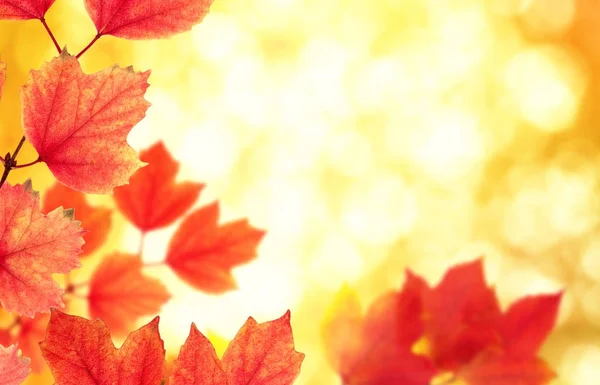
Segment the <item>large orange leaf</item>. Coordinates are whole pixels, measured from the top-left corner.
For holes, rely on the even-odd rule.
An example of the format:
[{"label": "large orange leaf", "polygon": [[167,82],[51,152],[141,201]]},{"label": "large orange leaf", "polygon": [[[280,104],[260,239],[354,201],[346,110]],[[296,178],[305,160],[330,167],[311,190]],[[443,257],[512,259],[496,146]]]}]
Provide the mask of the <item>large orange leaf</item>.
[{"label": "large orange leaf", "polygon": [[1,101],[4,86],[6,79],[6,70],[7,68],[6,63],[5,63],[0,60],[0,99]]},{"label": "large orange leaf", "polygon": [[159,385],[164,378],[165,353],[163,341],[160,337],[158,327],[159,317],[130,335],[120,349],[116,349],[111,339],[110,332],[102,320],[90,321],[80,317],[68,315],[53,309],[48,327],[46,340],[39,344],[43,355],[51,369],[57,385],[110,385],[114,384],[125,385]]},{"label": "large orange leaf", "polygon": [[29,373],[29,358],[19,357],[18,351],[18,347],[14,345],[6,347],[0,345],[0,384],[5,385],[19,385],[25,380]]},{"label": "large orange leaf", "polygon": [[47,325],[50,317],[48,314],[38,313],[33,319],[25,317],[21,317],[19,322],[20,326],[16,340],[20,348],[25,356],[31,358],[31,367],[34,372],[41,372],[46,366],[39,347],[39,342],[43,340],[46,334]]},{"label": "large orange leaf", "polygon": [[291,385],[299,374],[304,354],[295,351],[293,337],[290,322],[290,312],[288,311],[279,319],[259,324],[254,319],[250,317],[227,348],[222,361],[218,360],[214,349],[208,340],[192,325],[190,335],[181,349],[180,354],[173,367],[173,374],[170,381],[172,385]]},{"label": "large orange leaf", "polygon": [[109,232],[111,224],[111,218],[112,210],[104,207],[93,207],[89,205],[86,199],[85,194],[71,189],[59,183],[57,183],[46,192],[43,199],[42,212],[46,213],[58,207],[72,207],[78,220],[82,222],[82,226],[87,230],[83,237],[85,241],[80,257],[86,256],[92,253],[105,242]]},{"label": "large orange leaf", "polygon": [[0,19],[28,20],[29,19],[43,19],[47,11],[56,0],[0,0]]},{"label": "large orange leaf", "polygon": [[98,35],[111,35],[131,39],[150,39],[167,37],[190,30],[193,26],[201,21],[207,13],[213,0],[172,0],[168,1],[162,0],[85,0],[85,6],[98,31]]},{"label": "large orange leaf", "polygon": [[129,328],[138,317],[159,313],[161,306],[171,297],[166,289],[158,280],[144,276],[142,272],[142,264],[137,256],[116,253],[104,259],[91,278],[88,299],[89,312],[92,318],[102,318],[113,334],[123,334],[128,332]]},{"label": "large orange leaf", "polygon": [[161,141],[150,148],[140,153],[140,159],[150,164],[141,169],[131,177],[128,185],[115,188],[114,195],[119,210],[137,227],[143,231],[150,231],[169,225],[189,210],[197,199],[204,184],[190,182],[176,183],[175,178],[179,169],[179,163],[172,158]]},{"label": "large orange leaf", "polygon": [[150,72],[136,73],[131,68],[123,69],[115,66],[91,75],[84,74],[77,59],[65,52],[42,66],[41,70],[31,71],[21,93],[25,135],[37,151],[41,160],[45,162],[58,180],[69,187],[87,193],[110,193],[114,187],[126,184],[131,176],[142,164],[137,158],[136,152],[129,146],[126,139],[130,131],[144,116],[149,104],[144,98]]},{"label": "large orange leaf", "polygon": [[185,218],[174,235],[169,244],[166,262],[178,276],[197,289],[211,293],[220,293],[237,288],[230,270],[236,266],[250,261],[256,257],[256,247],[266,232],[251,227],[245,219],[218,226],[219,208],[217,202],[196,210]]},{"label": "large orange leaf", "polygon": [[31,189],[31,182],[27,181],[24,185],[11,186],[5,183],[0,190],[0,302],[4,308],[32,318],[36,312],[48,312],[50,308],[63,306],[61,298],[63,292],[57,283],[52,278],[52,273],[66,273],[81,266],[77,255],[81,252],[83,230],[78,222],[73,220],[73,211],[58,208],[46,215],[41,214],[39,207],[39,195]]}]

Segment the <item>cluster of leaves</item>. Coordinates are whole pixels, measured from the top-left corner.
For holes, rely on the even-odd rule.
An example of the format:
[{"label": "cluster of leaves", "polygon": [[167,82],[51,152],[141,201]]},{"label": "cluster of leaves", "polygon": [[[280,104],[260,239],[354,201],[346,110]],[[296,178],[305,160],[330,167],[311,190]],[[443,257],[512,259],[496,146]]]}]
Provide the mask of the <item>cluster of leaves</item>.
[{"label": "cluster of leaves", "polygon": [[[105,242],[111,223],[111,210],[89,206],[84,193],[113,193],[119,211],[142,232],[142,242],[148,232],[168,226],[183,218],[170,243],[163,263],[193,287],[208,293],[221,293],[236,287],[231,271],[234,266],[251,261],[265,232],[251,227],[245,219],[220,225],[218,203],[213,203],[186,214],[197,200],[203,185],[190,182],[179,183],[175,181],[179,166],[161,142],[138,155],[127,143],[127,135],[144,116],[150,104],[144,99],[150,73],[114,66],[93,74],[84,73],[78,60],[101,36],[110,35],[131,39],[165,38],[188,30],[206,15],[213,0],[85,0],[85,5],[98,33],[76,57],[60,47],[44,17],[55,0],[0,0],[0,19],[40,20],[60,54],[39,69],[30,71],[27,81],[21,90],[23,137],[14,151],[0,158],[4,168],[0,184],[0,303],[5,310],[16,313],[13,324],[0,332],[0,354],[0,382],[11,385],[20,383],[28,373],[29,360],[17,356],[17,345],[32,359],[33,370],[43,368],[42,354],[51,367],[57,384],[98,383],[147,384],[157,384],[164,379],[164,348],[158,332],[158,319],[130,335],[123,348],[116,350],[110,339],[109,327],[115,334],[125,334],[138,317],[157,313],[170,296],[162,283],[143,274],[142,248],[137,255],[114,253],[104,258],[88,282],[72,284],[68,275],[64,289],[52,278],[55,273],[67,274],[81,265],[80,258],[91,254]],[[303,355],[294,351],[288,312],[281,319],[260,325],[250,318],[232,343],[222,361],[217,360],[211,344],[193,327],[173,372],[173,383],[234,384],[290,384],[298,374]],[[47,192],[41,210],[38,193],[33,191],[31,181],[14,185],[6,182],[11,170],[44,162],[59,182]],[[64,314],[52,309],[63,307],[69,296],[87,298],[90,317],[104,319],[92,322]],[[39,158],[27,164],[16,160],[26,140],[36,149]],[[0,61],[0,98],[6,77],[6,65]],[[45,337],[41,352],[37,343]]]},{"label": "cluster of leaves", "polygon": [[505,312],[501,311],[494,289],[486,285],[481,259],[450,268],[437,286],[431,287],[421,278],[407,270],[404,285],[400,290],[387,293],[378,298],[363,317],[360,304],[355,294],[347,287],[341,289],[329,315],[323,323],[322,336],[329,361],[346,385],[427,385],[431,384],[508,385],[544,385],[556,375],[537,354],[540,347],[555,324],[562,293],[528,296],[516,301]]}]

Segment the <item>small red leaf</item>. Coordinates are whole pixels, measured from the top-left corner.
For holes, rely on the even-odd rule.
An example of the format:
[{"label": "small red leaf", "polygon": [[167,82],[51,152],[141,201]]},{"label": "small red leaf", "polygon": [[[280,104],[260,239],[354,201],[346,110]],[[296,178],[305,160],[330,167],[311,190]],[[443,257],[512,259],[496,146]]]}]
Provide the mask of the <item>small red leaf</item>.
[{"label": "small red leaf", "polygon": [[240,220],[222,225],[218,225],[219,210],[217,202],[196,210],[185,218],[174,235],[169,244],[166,262],[180,278],[199,290],[211,293],[220,293],[235,289],[236,285],[230,270],[236,266],[248,262],[255,258],[257,245],[264,236],[265,232],[251,227],[246,220]]},{"label": "small red leaf", "polygon": [[168,1],[160,0],[84,0],[87,11],[94,23],[99,35],[110,35],[130,39],[144,39],[165,38],[189,30],[195,25],[200,23],[208,11],[213,0],[172,0]]},{"label": "small red leaf", "polygon": [[29,358],[20,357],[18,353],[18,347],[14,345],[8,347],[0,346],[0,384],[5,385],[19,385],[26,379],[29,373]]},{"label": "small red leaf", "polygon": [[203,184],[188,182],[176,183],[175,178],[179,169],[179,163],[172,158],[161,141],[150,148],[141,152],[140,159],[150,164],[139,170],[131,177],[128,185],[115,188],[114,195],[119,210],[138,228],[143,231],[149,231],[168,226],[189,210],[197,199],[201,190],[204,186]]},{"label": "small red leaf", "polygon": [[88,298],[89,311],[92,318],[101,317],[114,335],[127,333],[133,322],[139,317],[159,313],[161,306],[171,297],[165,288],[158,280],[142,275],[142,263],[137,256],[121,254],[114,254],[104,259],[91,278]]},{"label": "small red leaf", "polygon": [[227,384],[227,378],[211,342],[192,324],[189,335],[173,365],[173,373],[170,379],[170,385],[222,385]]},{"label": "small red leaf", "polygon": [[40,343],[42,353],[52,371],[57,385],[96,385],[100,384],[139,385],[158,385],[164,378],[164,358],[165,352],[163,342],[160,337],[158,327],[159,317],[137,331],[130,334],[121,349],[117,350],[112,342],[109,331],[102,320],[90,321],[80,317],[68,315],[53,309],[47,332],[46,340]]},{"label": "small red leaf", "polygon": [[40,19],[44,18],[45,14],[55,1],[56,0],[0,0],[0,19],[26,20],[31,19]]},{"label": "small red leaf", "polygon": [[73,220],[72,210],[57,209],[46,215],[40,214],[38,193],[32,191],[31,182],[27,181],[24,185],[11,186],[5,183],[0,190],[0,302],[5,309],[17,312],[22,315],[33,317],[36,312],[48,312],[50,308],[63,306],[61,297],[63,292],[60,287],[52,278],[52,273],[67,273],[80,266],[78,255],[81,251],[83,229],[81,230],[79,222]]},{"label": "small red leaf", "polygon": [[110,230],[112,210],[102,207],[93,207],[89,205],[86,199],[85,194],[71,189],[57,182],[54,186],[47,190],[43,200],[42,212],[46,213],[58,207],[72,207],[78,220],[82,222],[82,226],[88,231],[83,236],[85,243],[82,248],[83,251],[80,257],[87,256],[96,250],[105,242]]},{"label": "small red leaf", "polygon": [[562,293],[547,295],[540,295],[524,297],[511,305],[502,318],[501,331],[503,339],[503,347],[512,355],[516,355],[520,357],[535,357],[540,347],[548,335],[555,325],[558,313],[559,305],[562,297]]},{"label": "small red leaf", "polygon": [[1,101],[3,90],[3,89],[6,79],[6,72],[7,68],[6,63],[5,63],[0,60],[0,99]]},{"label": "small red leaf", "polygon": [[21,350],[25,356],[31,358],[31,367],[34,372],[41,372],[46,366],[39,347],[39,342],[43,340],[45,336],[47,326],[50,316],[47,314],[37,313],[33,319],[25,317],[21,317],[19,322],[20,326],[19,332],[17,336],[17,341]]},{"label": "small red leaf", "polygon": [[129,146],[126,139],[130,131],[144,116],[149,104],[144,98],[150,72],[136,73],[131,68],[123,69],[115,66],[91,75],[84,74],[77,59],[64,51],[60,56],[45,64],[37,71],[31,71],[26,84],[22,87],[21,98],[25,136],[37,151],[41,160],[45,162],[58,180],[72,189],[88,193],[110,193],[114,187],[126,184],[131,176],[141,165],[134,150]]}]

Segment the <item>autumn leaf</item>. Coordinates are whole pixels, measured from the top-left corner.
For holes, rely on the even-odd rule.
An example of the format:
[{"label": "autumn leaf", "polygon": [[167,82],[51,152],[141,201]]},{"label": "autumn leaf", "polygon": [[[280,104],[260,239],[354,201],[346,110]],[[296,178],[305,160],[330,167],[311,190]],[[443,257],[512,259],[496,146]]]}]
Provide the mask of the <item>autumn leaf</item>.
[{"label": "autumn leaf", "polygon": [[26,379],[29,373],[29,358],[21,357],[19,356],[18,347],[16,344],[8,347],[0,346],[0,384],[5,385],[19,385]]},{"label": "autumn leaf", "polygon": [[86,199],[85,194],[71,189],[59,183],[57,183],[47,191],[43,199],[42,212],[46,213],[60,206],[73,208],[77,219],[82,222],[82,226],[87,230],[83,237],[85,241],[80,257],[88,256],[101,246],[106,241],[111,225],[111,218],[112,210],[102,207],[93,207],[89,205]]},{"label": "autumn leaf", "polygon": [[259,324],[251,316],[237,334],[228,347],[222,360],[218,359],[214,349],[208,340],[192,325],[188,339],[182,347],[178,358],[174,363],[173,374],[170,380],[171,385],[291,385],[298,375],[305,355],[295,351],[293,337],[290,322],[290,314],[288,310],[280,319]]},{"label": "autumn leaf", "polygon": [[0,19],[26,20],[31,19],[44,19],[45,14],[55,1],[56,0],[0,0]]},{"label": "autumn leaf", "polygon": [[3,89],[6,79],[6,70],[7,68],[6,63],[5,63],[0,60],[0,99],[1,101],[3,90]]},{"label": "autumn leaf", "polygon": [[17,312],[22,315],[33,317],[36,312],[48,312],[50,308],[63,306],[61,298],[63,292],[58,284],[52,278],[53,273],[66,273],[81,266],[77,255],[81,252],[83,230],[78,222],[73,220],[73,211],[58,208],[46,215],[40,214],[38,193],[32,190],[31,182],[27,181],[24,185],[14,185],[4,184],[0,190],[0,302],[5,309]]},{"label": "autumn leaf", "polygon": [[166,262],[180,278],[199,290],[211,293],[220,293],[237,288],[230,270],[236,266],[250,261],[255,258],[257,245],[264,236],[265,232],[251,227],[246,220],[240,220],[222,225],[218,225],[219,208],[216,202],[195,211],[185,218],[169,243]]},{"label": "autumn leaf", "polygon": [[49,314],[37,313],[34,318],[20,317],[19,324],[19,331],[17,335],[16,341],[23,352],[23,354],[31,359],[31,367],[34,372],[41,372],[46,366],[39,347],[39,342],[43,340],[46,334],[46,328],[50,318]]},{"label": "autumn leaf", "polygon": [[123,69],[115,66],[90,75],[84,74],[77,59],[64,51],[60,56],[45,64],[38,71],[31,71],[21,93],[21,103],[23,107],[23,122],[26,137],[38,152],[40,160],[45,162],[58,181],[73,189],[88,193],[110,193],[114,187],[128,183],[129,177],[143,164],[137,158],[136,153],[128,144],[126,138],[130,131],[144,116],[149,104],[144,98],[150,72],[136,73],[131,68]]},{"label": "autumn leaf", "polygon": [[118,253],[105,258],[93,274],[90,283],[88,299],[89,311],[92,318],[102,318],[113,334],[126,334],[134,321],[141,316],[157,314],[164,303],[169,300],[170,296],[166,289],[158,280],[144,276],[142,272],[142,263],[137,256]]},{"label": "autumn leaf", "polygon": [[99,36],[104,35],[110,35],[130,39],[152,39],[169,37],[176,34],[190,30],[195,25],[201,22],[208,11],[213,0],[173,0],[169,1],[155,0],[85,0],[85,6],[96,27]]},{"label": "autumn leaf", "polygon": [[128,185],[115,188],[114,196],[118,209],[139,229],[145,232],[168,226],[188,211],[197,199],[204,184],[189,182],[176,183],[175,178],[179,169],[179,163],[173,159],[161,141],[150,148],[140,153],[140,159],[150,164],[141,169],[131,177]]},{"label": "autumn leaf", "polygon": [[102,320],[91,321],[80,317],[68,315],[53,309],[51,316],[45,341],[39,343],[42,353],[51,369],[57,385],[87,385],[108,384],[131,385],[158,385],[164,378],[165,352],[163,342],[158,331],[159,317],[131,334],[120,349],[116,349],[111,339],[110,332]]}]

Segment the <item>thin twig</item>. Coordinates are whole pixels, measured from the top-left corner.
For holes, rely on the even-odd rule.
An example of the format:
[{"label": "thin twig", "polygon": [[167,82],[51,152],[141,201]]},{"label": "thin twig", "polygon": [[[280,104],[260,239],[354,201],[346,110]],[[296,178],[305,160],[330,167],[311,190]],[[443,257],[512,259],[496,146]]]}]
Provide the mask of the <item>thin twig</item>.
[{"label": "thin twig", "polygon": [[92,47],[97,40],[102,36],[101,34],[97,34],[91,42],[80,52],[79,52],[76,56],[77,59],[81,57],[88,49]]},{"label": "thin twig", "polygon": [[2,187],[6,180],[11,170],[17,166],[16,159],[26,139],[25,136],[23,136],[13,154],[8,153],[4,159],[3,163],[4,165],[4,171],[0,180],[0,188]]},{"label": "thin twig", "polygon": [[41,18],[40,20],[48,33],[54,44],[59,54],[62,52],[61,48],[48,25],[45,20],[45,18]]}]

